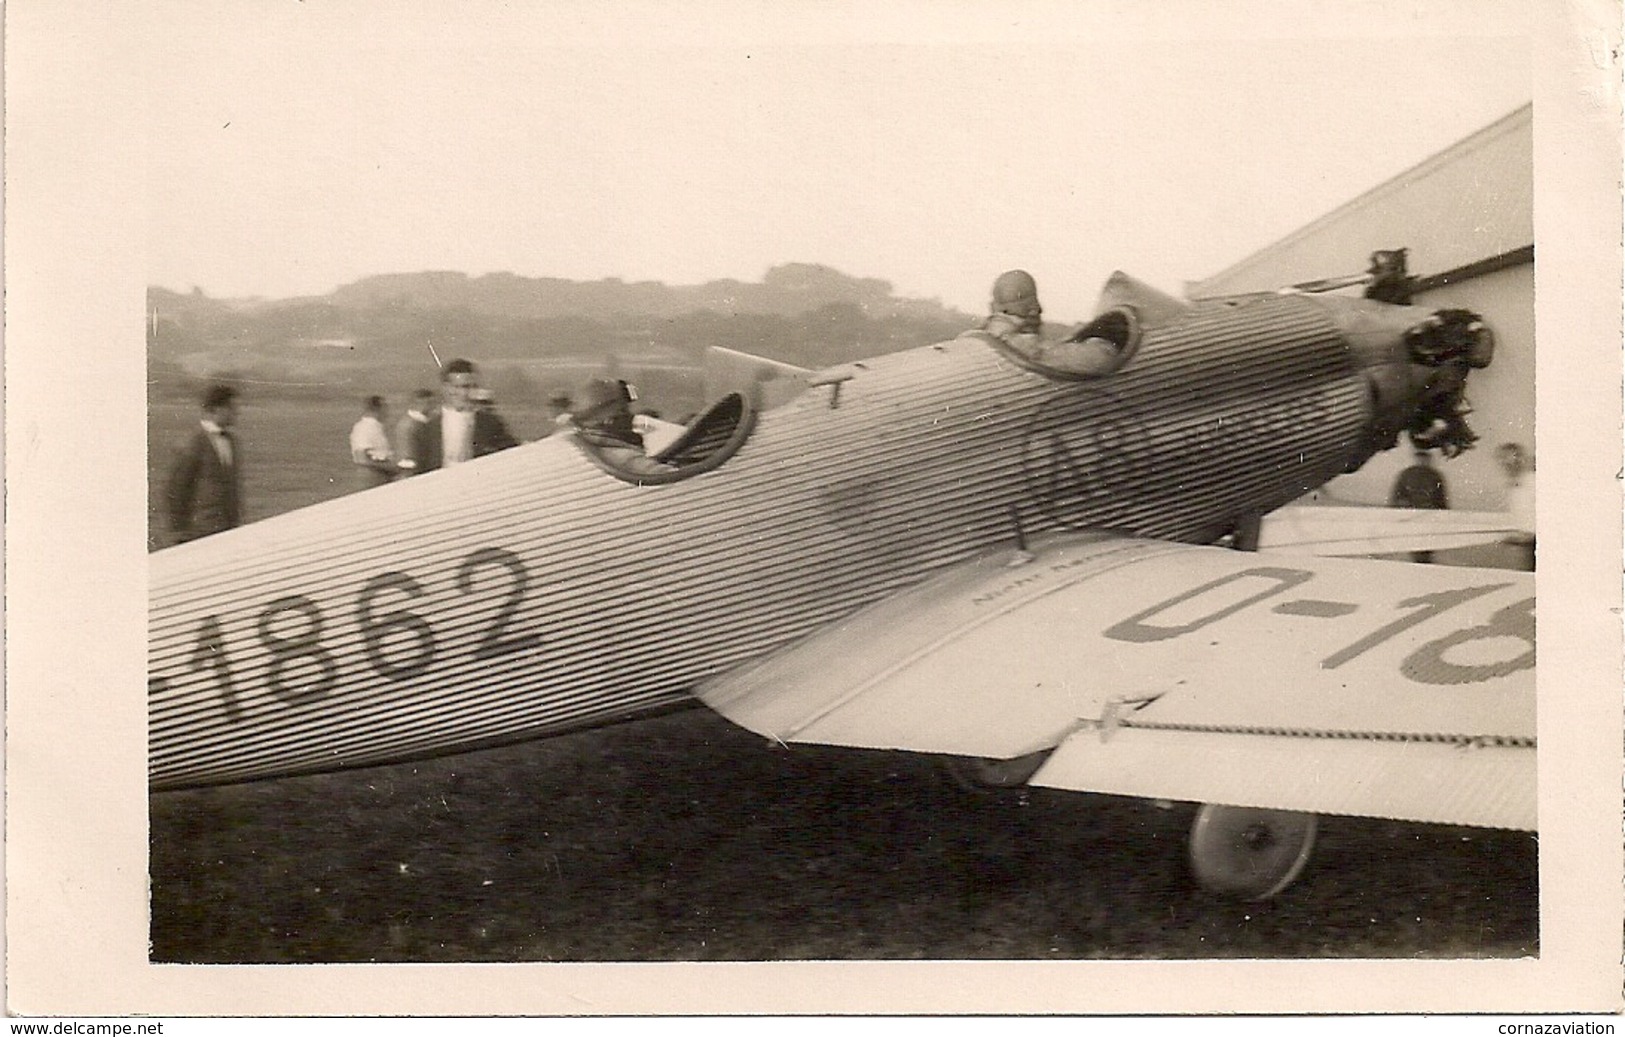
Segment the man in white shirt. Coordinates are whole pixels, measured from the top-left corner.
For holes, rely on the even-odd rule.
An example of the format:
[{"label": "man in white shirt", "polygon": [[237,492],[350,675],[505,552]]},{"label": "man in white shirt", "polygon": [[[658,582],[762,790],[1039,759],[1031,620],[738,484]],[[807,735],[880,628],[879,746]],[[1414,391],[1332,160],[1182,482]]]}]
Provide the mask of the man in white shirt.
[{"label": "man in white shirt", "polygon": [[478,372],[472,362],[459,358],[447,362],[441,370],[442,398],[439,420],[428,422],[424,457],[418,459],[420,470],[429,470],[470,460],[519,445],[495,410],[478,408],[476,399],[480,386]]},{"label": "man in white shirt", "polygon": [[442,440],[442,464],[446,466],[470,460],[475,456],[474,437],[476,410],[475,393],[479,387],[477,375],[470,364],[467,370],[450,371],[443,381],[444,402],[440,412]]},{"label": "man in white shirt", "polygon": [[1520,562],[1525,571],[1535,572],[1536,553],[1535,548],[1535,458],[1532,450],[1527,450],[1522,444],[1509,442],[1500,444],[1496,450],[1496,457],[1507,477],[1506,503],[1514,524],[1515,531],[1506,541],[1517,546],[1521,553]]},{"label": "man in white shirt", "polygon": [[383,422],[385,409],[382,396],[373,395],[366,399],[363,414],[352,427],[349,438],[352,461],[357,467],[360,489],[372,488],[388,482],[396,475],[397,467]]}]

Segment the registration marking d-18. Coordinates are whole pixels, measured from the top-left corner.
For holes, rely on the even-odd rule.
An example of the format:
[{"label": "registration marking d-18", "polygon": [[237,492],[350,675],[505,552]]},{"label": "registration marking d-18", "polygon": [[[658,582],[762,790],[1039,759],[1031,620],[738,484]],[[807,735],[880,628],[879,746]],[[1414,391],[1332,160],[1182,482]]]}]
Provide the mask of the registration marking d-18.
[{"label": "registration marking d-18", "polygon": [[[1500,608],[1483,621],[1464,625],[1412,649],[1400,663],[1399,672],[1414,682],[1433,685],[1456,685],[1486,681],[1535,667],[1535,598],[1529,597]],[[1105,637],[1131,643],[1154,643],[1187,636],[1308,582],[1316,573],[1302,569],[1262,566],[1227,574],[1166,599],[1104,629]],[[1441,590],[1405,598],[1393,604],[1402,614],[1321,659],[1320,668],[1334,670],[1409,630],[1479,598],[1507,588],[1511,583],[1493,583]],[[1361,610],[1357,604],[1316,599],[1298,599],[1277,603],[1270,611],[1282,615],[1328,619],[1345,617]],[[1464,647],[1499,641],[1511,642],[1514,651],[1467,662],[1452,656]]]}]

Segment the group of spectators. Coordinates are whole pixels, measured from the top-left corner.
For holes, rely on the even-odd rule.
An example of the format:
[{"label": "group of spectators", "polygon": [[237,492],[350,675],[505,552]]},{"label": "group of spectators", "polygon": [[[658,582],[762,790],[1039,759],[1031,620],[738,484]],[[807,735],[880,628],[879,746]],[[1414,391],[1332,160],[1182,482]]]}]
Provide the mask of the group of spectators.
[{"label": "group of spectators", "polygon": [[393,445],[386,429],[386,407],[382,396],[367,397],[362,414],[350,431],[350,456],[357,469],[361,489],[374,487],[402,477],[439,469],[519,445],[496,409],[491,393],[479,385],[477,368],[467,359],[454,359],[442,368],[440,400],[428,389],[418,389],[413,395],[406,412],[395,425]]},{"label": "group of spectators", "polygon": [[[520,444],[496,410],[493,395],[481,386],[477,367],[467,359],[454,359],[442,366],[440,394],[421,388],[411,395],[405,413],[389,431],[384,397],[376,395],[365,398],[363,413],[350,429],[349,449],[360,487],[364,489],[493,454]],[[237,416],[237,390],[219,383],[208,387],[202,398],[202,419],[174,454],[164,486],[163,503],[173,543],[182,543],[241,525],[244,516],[240,451],[233,432]],[[645,455],[640,434],[633,428],[632,392],[625,382],[596,378],[583,389],[581,407],[573,408],[569,396],[559,393],[550,402],[560,413],[558,421],[609,460],[635,474],[672,470]]]}]

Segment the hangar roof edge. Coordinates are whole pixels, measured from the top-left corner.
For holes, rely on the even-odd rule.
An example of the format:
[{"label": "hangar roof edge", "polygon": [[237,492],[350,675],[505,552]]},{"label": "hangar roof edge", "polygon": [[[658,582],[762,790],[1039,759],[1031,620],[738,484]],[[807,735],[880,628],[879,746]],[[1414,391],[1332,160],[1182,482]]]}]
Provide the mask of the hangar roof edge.
[{"label": "hangar roof edge", "polygon": [[[1227,283],[1245,275],[1246,271],[1359,211],[1371,207],[1444,169],[1451,167],[1510,133],[1527,130],[1532,124],[1532,102],[1523,105],[1417,163],[1405,169],[1282,237],[1254,251],[1219,271],[1204,278],[1187,283],[1185,295],[1192,298],[1234,290],[1237,286]],[[1305,271],[1302,276],[1331,276],[1327,271]],[[1392,242],[1395,247],[1405,242]]]}]

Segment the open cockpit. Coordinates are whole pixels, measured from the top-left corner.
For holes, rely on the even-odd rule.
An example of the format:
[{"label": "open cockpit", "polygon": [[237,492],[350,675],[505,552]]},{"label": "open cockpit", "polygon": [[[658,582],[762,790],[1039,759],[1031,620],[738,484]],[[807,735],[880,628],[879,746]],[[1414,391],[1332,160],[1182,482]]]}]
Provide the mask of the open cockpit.
[{"label": "open cockpit", "polygon": [[985,330],[966,332],[961,337],[982,339],[1000,353],[1023,367],[1053,379],[1066,381],[1093,380],[1111,376],[1128,364],[1142,339],[1140,322],[1134,308],[1123,306],[1110,309],[1062,336],[1053,336],[1040,332],[1017,332],[997,333]]},{"label": "open cockpit", "polygon": [[1049,328],[1011,329],[994,318],[985,328],[962,336],[980,338],[1020,366],[1058,381],[1086,381],[1110,378],[1132,361],[1147,330],[1185,314],[1190,308],[1187,304],[1117,271],[1107,282],[1097,303],[1096,317],[1059,335]]},{"label": "open cockpit", "polygon": [[641,485],[656,485],[674,482],[715,469],[731,457],[748,438],[754,426],[757,412],[740,392],[732,392],[714,402],[684,427],[676,439],[655,454],[641,456],[644,463],[634,466],[623,460],[621,452],[606,449],[587,436],[575,437],[578,447],[597,466],[620,479]]},{"label": "open cockpit", "polygon": [[[759,413],[791,400],[806,389],[809,371],[796,366],[713,346],[705,356],[705,398],[713,401],[646,455],[630,456],[625,450],[604,446],[591,435],[577,435],[576,444],[595,465],[620,479],[640,485],[663,485],[717,469],[736,453],[752,435]],[[644,443],[647,449],[652,446],[652,437]]]}]

